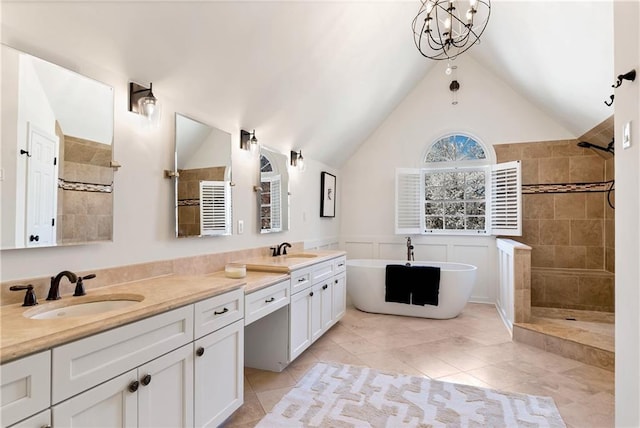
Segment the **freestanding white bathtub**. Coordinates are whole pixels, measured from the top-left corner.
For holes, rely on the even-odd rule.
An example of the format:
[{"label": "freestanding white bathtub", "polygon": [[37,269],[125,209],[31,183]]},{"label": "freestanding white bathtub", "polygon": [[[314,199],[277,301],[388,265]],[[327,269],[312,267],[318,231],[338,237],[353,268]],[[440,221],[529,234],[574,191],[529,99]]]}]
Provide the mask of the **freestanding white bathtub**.
[{"label": "freestanding white bathtub", "polygon": [[407,261],[374,259],[356,259],[347,261],[347,292],[356,308],[366,312],[390,314],[440,319],[447,319],[459,316],[470,297],[475,283],[477,267],[472,265],[457,263],[421,261],[414,261],[410,262],[412,266],[432,266],[441,268],[438,306],[428,305],[424,306],[391,302],[385,302],[385,272],[387,264],[397,264],[406,265]]}]

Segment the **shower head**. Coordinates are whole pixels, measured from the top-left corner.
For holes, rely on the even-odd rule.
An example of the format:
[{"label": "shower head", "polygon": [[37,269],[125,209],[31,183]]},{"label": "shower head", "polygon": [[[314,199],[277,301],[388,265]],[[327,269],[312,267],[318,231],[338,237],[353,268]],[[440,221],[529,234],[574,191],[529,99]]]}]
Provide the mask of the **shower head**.
[{"label": "shower head", "polygon": [[577,144],[579,147],[591,149],[597,154],[606,159],[608,159],[614,156],[614,139],[605,147],[597,145],[584,141],[578,142]]}]

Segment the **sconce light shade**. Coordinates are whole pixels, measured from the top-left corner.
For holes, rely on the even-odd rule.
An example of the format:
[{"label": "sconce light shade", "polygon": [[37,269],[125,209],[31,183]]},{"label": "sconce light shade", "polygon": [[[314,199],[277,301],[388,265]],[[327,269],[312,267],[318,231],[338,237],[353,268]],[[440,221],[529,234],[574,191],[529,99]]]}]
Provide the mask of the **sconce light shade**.
[{"label": "sconce light shade", "polygon": [[129,111],[139,114],[143,119],[143,122],[146,126],[157,127],[160,121],[161,110],[161,106],[158,99],[154,95],[152,91],[152,83],[150,83],[148,88],[134,82],[129,82]]},{"label": "sconce light shade", "polygon": [[254,153],[258,147],[258,141],[255,135],[255,129],[251,133],[241,129],[240,134],[240,148],[244,150],[250,150]]},{"label": "sconce light shade", "polygon": [[304,159],[301,150],[297,152],[292,150],[290,153],[290,162],[291,166],[296,167],[299,171],[303,171],[304,169]]}]

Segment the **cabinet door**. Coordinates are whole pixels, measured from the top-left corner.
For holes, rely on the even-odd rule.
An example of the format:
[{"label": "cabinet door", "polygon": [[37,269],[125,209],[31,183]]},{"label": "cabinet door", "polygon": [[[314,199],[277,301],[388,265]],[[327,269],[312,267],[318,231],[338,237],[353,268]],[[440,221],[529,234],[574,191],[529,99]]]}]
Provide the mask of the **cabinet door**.
[{"label": "cabinet door", "polygon": [[140,384],[138,391],[138,420],[140,428],[171,427],[193,427],[193,384],[194,380],[193,367],[193,344],[188,344],[138,368],[138,380]]},{"label": "cabinet door", "polygon": [[195,427],[217,427],[243,404],[244,371],[244,320],[241,319],[230,325],[203,337],[194,342],[195,348]]},{"label": "cabinet door", "polygon": [[332,308],[332,300],[333,282],[333,278],[325,282],[321,283],[320,291],[321,299],[321,332],[323,333],[327,331],[333,324]]},{"label": "cabinet door", "polygon": [[341,319],[345,313],[346,309],[346,274],[342,273],[335,276],[333,281],[332,290],[332,319],[334,323]]},{"label": "cabinet door", "polygon": [[312,289],[308,289],[304,291],[296,294],[291,297],[290,310],[290,341],[289,348],[290,356],[289,360],[292,361],[311,345],[311,299]]},{"label": "cabinet door", "polygon": [[54,426],[58,428],[67,427],[109,427],[114,428],[137,427],[138,404],[137,397],[137,370],[132,370],[128,372],[52,407]]},{"label": "cabinet door", "polygon": [[312,343],[316,340],[323,334],[322,313],[322,288],[323,282],[322,282],[313,286],[309,295],[311,299],[311,312],[310,316],[311,332],[311,339]]}]

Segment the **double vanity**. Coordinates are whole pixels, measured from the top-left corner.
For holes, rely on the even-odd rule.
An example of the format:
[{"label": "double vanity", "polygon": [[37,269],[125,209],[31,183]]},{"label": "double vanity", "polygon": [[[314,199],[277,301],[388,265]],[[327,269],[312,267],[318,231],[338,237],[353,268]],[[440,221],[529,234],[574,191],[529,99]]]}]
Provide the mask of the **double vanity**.
[{"label": "double vanity", "polygon": [[243,404],[244,366],[281,371],[344,315],[346,302],[346,266],[344,253],[339,251],[315,251],[276,257],[262,257],[244,260],[248,274],[242,279],[226,278],[224,271],[202,276],[166,276],[87,290],[86,297],[65,296],[60,300],[28,308],[15,304],[1,307],[2,339],[0,350],[2,406],[0,410],[2,427],[88,426],[98,421],[103,426],[181,426],[185,427],[218,426]]}]

